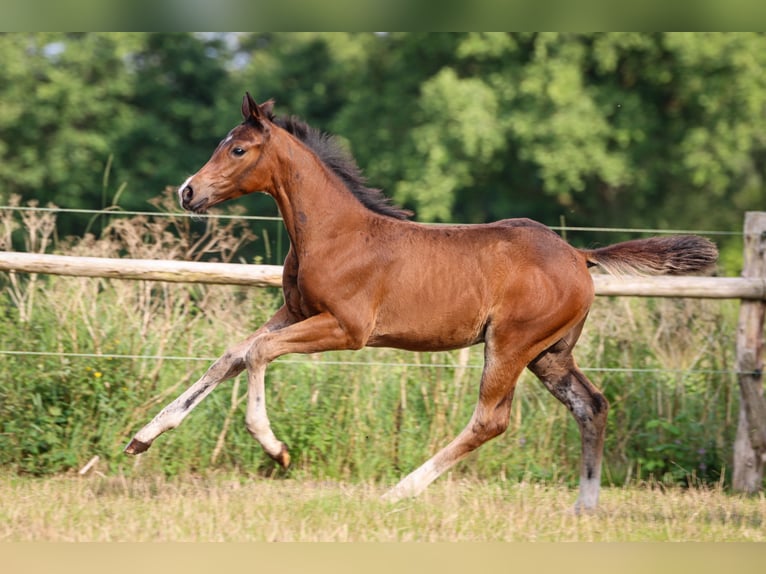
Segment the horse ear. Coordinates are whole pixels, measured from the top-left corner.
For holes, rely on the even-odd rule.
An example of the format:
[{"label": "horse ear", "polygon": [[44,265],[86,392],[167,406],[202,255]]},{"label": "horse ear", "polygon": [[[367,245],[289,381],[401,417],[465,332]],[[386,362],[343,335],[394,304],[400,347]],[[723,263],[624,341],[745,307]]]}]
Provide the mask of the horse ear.
[{"label": "horse ear", "polygon": [[273,110],[275,103],[274,99],[270,99],[260,105],[259,108],[261,112],[266,118],[270,118],[273,114]]},{"label": "horse ear", "polygon": [[244,120],[252,119],[259,120],[261,116],[259,107],[249,92],[246,92],[242,102],[242,113]]},{"label": "horse ear", "polygon": [[270,99],[259,106],[249,92],[246,92],[242,104],[242,113],[245,121],[250,120],[251,119],[260,124],[264,120],[270,119],[274,105],[274,100]]}]

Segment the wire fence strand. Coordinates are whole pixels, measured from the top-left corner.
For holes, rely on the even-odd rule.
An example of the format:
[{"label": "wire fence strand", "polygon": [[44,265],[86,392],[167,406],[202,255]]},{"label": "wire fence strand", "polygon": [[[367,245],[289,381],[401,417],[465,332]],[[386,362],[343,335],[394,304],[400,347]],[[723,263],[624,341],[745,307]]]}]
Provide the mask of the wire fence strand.
[{"label": "wire fence strand", "polygon": [[[283,221],[280,216],[266,216],[216,213],[198,214],[183,211],[175,212],[145,211],[124,210],[116,208],[112,209],[87,209],[33,206],[7,206],[0,206],[0,210],[52,213],[59,213],[93,215],[151,216],[156,217],[177,217],[203,220],[210,219],[236,219],[258,221]],[[655,234],[695,234],[711,236],[740,236],[744,233],[740,231],[689,229],[666,229],[644,228],[608,227],[592,227],[557,225],[548,227],[556,231],[569,232],[581,232]]]},{"label": "wire fence strand", "polygon": [[111,215],[172,217],[189,218],[197,220],[216,219],[236,219],[262,221],[282,221],[282,218],[278,216],[267,216],[232,214],[220,214],[216,213],[198,214],[190,212],[180,212],[140,211],[116,209],[85,209],[31,206],[0,206],[0,210],[26,212],[59,213],[90,215]]},{"label": "wire fence strand", "polygon": [[[207,356],[195,357],[172,355],[92,353],[74,353],[46,351],[0,350],[0,356],[33,356],[78,359],[142,360],[204,362],[214,362],[218,357]],[[484,364],[431,363],[407,362],[357,361],[322,359],[298,359],[281,357],[273,362],[280,364],[286,364],[320,366],[336,366],[402,368],[461,368],[478,370],[483,369]],[[642,368],[616,367],[580,367],[581,371],[601,373],[624,373],[657,374],[663,373],[715,375],[752,375],[757,373],[732,370],[706,369]]]}]

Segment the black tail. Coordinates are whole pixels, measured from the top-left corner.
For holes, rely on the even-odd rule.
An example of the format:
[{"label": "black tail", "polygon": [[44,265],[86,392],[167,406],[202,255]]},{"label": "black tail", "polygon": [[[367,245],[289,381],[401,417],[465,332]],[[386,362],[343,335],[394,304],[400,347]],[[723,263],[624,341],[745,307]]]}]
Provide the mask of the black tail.
[{"label": "black tail", "polygon": [[591,250],[583,250],[589,263],[600,266],[610,274],[674,275],[709,273],[714,269],[718,256],[718,250],[712,242],[702,237],[691,235],[676,235],[633,240]]}]

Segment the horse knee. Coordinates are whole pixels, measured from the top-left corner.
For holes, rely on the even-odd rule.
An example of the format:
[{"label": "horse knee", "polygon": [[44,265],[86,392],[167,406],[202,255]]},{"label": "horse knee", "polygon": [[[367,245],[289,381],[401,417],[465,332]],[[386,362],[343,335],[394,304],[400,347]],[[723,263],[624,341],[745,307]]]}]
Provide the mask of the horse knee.
[{"label": "horse knee", "polygon": [[476,421],[472,426],[473,434],[479,439],[480,443],[485,442],[502,434],[507,428],[509,423],[508,420],[499,420],[494,419],[487,421]]},{"label": "horse knee", "polygon": [[576,420],[581,427],[595,427],[600,430],[605,427],[609,405],[603,394],[598,391],[590,390],[584,393],[570,393],[566,400],[566,404]]},{"label": "horse knee", "polygon": [[471,426],[472,431],[479,445],[502,434],[509,427],[510,413],[510,403],[508,406],[500,405],[490,413],[483,416],[477,416]]},{"label": "horse knee", "polygon": [[609,403],[605,396],[600,391],[596,391],[590,393],[591,405],[591,410],[596,418],[606,421],[606,419],[609,408]]},{"label": "horse knee", "polygon": [[244,361],[248,368],[251,369],[260,364],[268,363],[263,351],[262,344],[261,346],[257,339],[247,350],[244,355]]},{"label": "horse knee", "polygon": [[488,430],[490,435],[489,438],[494,438],[500,435],[505,432],[509,425],[509,418],[510,417],[506,416],[501,419],[497,420],[493,420],[493,423]]},{"label": "horse knee", "polygon": [[598,429],[606,424],[606,419],[609,406],[607,399],[579,370],[571,370],[562,376],[550,377],[538,375],[545,386],[554,396],[568,408],[581,427],[590,427],[595,425]]},{"label": "horse knee", "polygon": [[600,391],[587,389],[581,392],[574,391],[570,397],[570,401],[573,412],[577,418],[605,418],[607,412],[609,407],[608,402],[605,397]]}]

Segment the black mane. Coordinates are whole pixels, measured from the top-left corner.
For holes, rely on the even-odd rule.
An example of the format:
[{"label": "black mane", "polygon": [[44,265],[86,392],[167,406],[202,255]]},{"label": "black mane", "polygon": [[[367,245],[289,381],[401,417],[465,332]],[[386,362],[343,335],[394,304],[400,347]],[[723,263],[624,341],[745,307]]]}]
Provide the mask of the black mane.
[{"label": "black mane", "polygon": [[300,140],[316,154],[324,164],[334,172],[351,192],[362,204],[373,212],[397,219],[408,219],[413,213],[390,203],[391,199],[384,195],[381,189],[370,188],[366,186],[366,180],[354,159],[339,143],[335,137],[312,127],[296,117],[281,118],[271,117],[271,121]]}]

